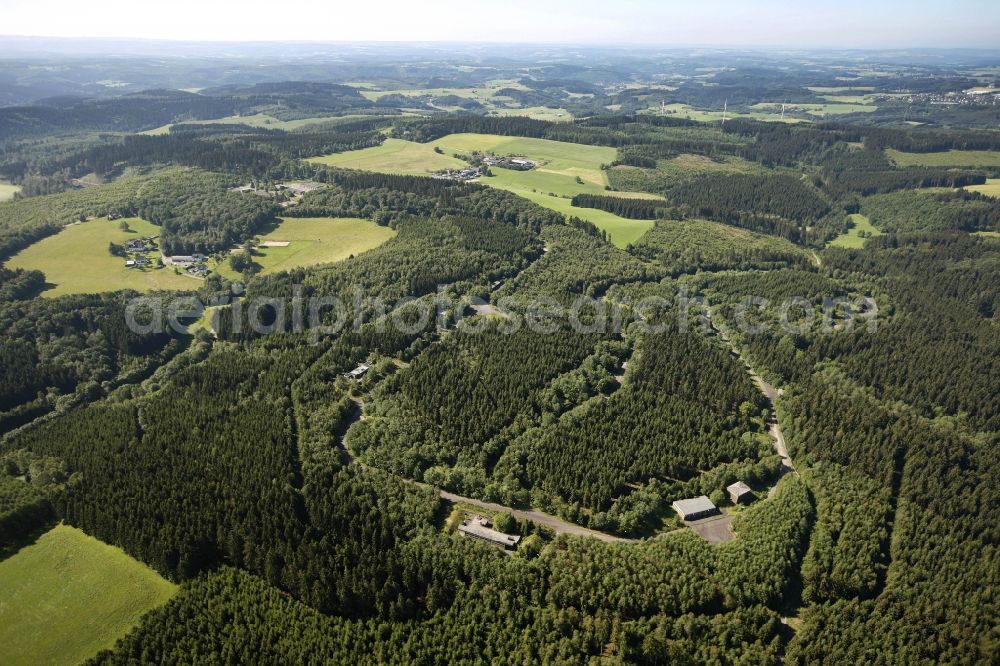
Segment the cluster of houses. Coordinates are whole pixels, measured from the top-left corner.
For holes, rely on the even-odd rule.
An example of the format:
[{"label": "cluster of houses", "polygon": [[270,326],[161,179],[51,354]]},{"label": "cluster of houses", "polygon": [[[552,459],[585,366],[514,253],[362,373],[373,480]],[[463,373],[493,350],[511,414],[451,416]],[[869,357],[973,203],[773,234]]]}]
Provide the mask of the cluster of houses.
[{"label": "cluster of houses", "polygon": [[935,93],[915,93],[903,96],[897,94],[877,95],[873,98],[877,101],[904,101],[910,103],[924,103],[943,106],[967,106],[996,105],[1000,104],[1000,89],[990,88],[975,88],[959,92]]},{"label": "cluster of houses", "polygon": [[522,537],[515,535],[510,535],[493,529],[491,521],[487,518],[478,515],[461,522],[457,529],[463,536],[484,541],[508,551],[514,551]]},{"label": "cluster of houses", "polygon": [[436,173],[432,176],[437,179],[450,180],[460,182],[465,182],[473,180],[483,175],[483,170],[477,167],[469,167],[461,169],[448,169]]},{"label": "cluster of houses", "polygon": [[184,268],[187,273],[195,277],[204,277],[210,272],[206,264],[207,258],[204,254],[196,253],[191,255],[174,255],[167,258],[169,263],[174,266]]},{"label": "cluster of houses", "polygon": [[525,171],[530,170],[536,167],[537,163],[529,159],[518,157],[505,157],[493,155],[487,155],[482,157],[482,163],[488,167],[495,166],[515,170]]},{"label": "cluster of houses", "polygon": [[[148,257],[146,253],[157,249],[156,236],[151,237],[145,237],[127,240],[123,245],[127,257],[125,263],[126,268],[140,268],[152,265],[153,261]],[[112,214],[109,214],[109,219],[112,219]]]},{"label": "cluster of houses", "polygon": [[[671,506],[681,519],[686,522],[696,521],[719,514],[719,510],[706,495],[674,501]],[[751,488],[745,482],[739,481],[729,485],[726,489],[731,502],[735,505],[748,504],[753,501],[755,496]]]},{"label": "cluster of houses", "polygon": [[472,156],[473,165],[459,169],[449,169],[440,171],[434,174],[434,178],[464,182],[470,181],[485,175],[489,167],[497,167],[521,171],[527,171],[536,167],[537,163],[526,158],[505,156],[498,156],[490,154],[482,154],[475,152]]}]

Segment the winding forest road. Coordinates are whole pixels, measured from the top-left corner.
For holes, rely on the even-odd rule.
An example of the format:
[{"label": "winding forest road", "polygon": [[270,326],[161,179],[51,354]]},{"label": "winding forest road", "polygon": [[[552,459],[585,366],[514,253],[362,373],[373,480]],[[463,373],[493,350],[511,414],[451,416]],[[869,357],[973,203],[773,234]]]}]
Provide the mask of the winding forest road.
[{"label": "winding forest road", "polygon": [[[403,479],[407,482],[420,487],[436,490],[442,499],[454,503],[462,503],[493,512],[507,512],[520,520],[528,520],[544,526],[559,534],[566,534],[593,538],[606,542],[637,543],[641,540],[619,537],[589,529],[536,509],[517,509],[503,505],[461,495],[440,489],[435,486],[410,479]],[[782,460],[781,476],[790,472],[797,474],[787,451],[785,440],[774,411],[774,400],[781,395],[782,391],[765,381],[747,361],[725,332],[712,322],[710,313],[709,318],[712,328],[742,362],[753,380],[767,400],[772,414],[767,426],[767,432],[772,439],[775,450]],[[339,442],[339,448],[348,464],[354,464],[364,469],[365,465],[354,457],[347,448],[342,435]],[[344,433],[355,421],[363,419],[363,402],[356,400],[357,410],[352,420],[345,429]],[[776,491],[777,484],[768,491],[768,497],[773,497]]]},{"label": "winding forest road", "polygon": [[558,534],[568,534],[578,536],[590,537],[607,542],[616,542],[637,543],[639,539],[628,539],[588,529],[535,509],[521,510],[512,508],[502,505],[471,498],[440,490],[440,495],[443,499],[455,503],[459,502],[475,506],[484,510],[496,512],[507,512],[520,520],[528,520],[551,529]]},{"label": "winding forest road", "polygon": [[[400,477],[406,482],[416,486],[437,491],[440,497],[448,502],[467,504],[490,512],[506,512],[520,520],[528,520],[553,530],[555,533],[594,538],[606,542],[637,543],[639,539],[624,538],[589,529],[536,509],[518,509],[461,495],[443,490],[430,484]],[[339,441],[339,450],[348,464],[356,465],[362,469],[367,469],[366,465],[355,457],[346,447],[343,435]],[[364,418],[363,411],[363,403],[355,400],[357,407],[355,414],[345,431],[355,422]]]},{"label": "winding forest road", "polygon": [[[753,380],[767,400],[771,413],[771,417],[767,425],[767,433],[772,439],[776,453],[781,457],[782,463],[781,476],[790,472],[799,475],[787,451],[786,443],[774,409],[774,401],[784,392],[765,381],[749,363],[724,330],[716,325],[709,311],[708,317],[711,327],[728,346],[744,365]],[[776,492],[777,483],[768,490],[768,497],[773,497]]]}]

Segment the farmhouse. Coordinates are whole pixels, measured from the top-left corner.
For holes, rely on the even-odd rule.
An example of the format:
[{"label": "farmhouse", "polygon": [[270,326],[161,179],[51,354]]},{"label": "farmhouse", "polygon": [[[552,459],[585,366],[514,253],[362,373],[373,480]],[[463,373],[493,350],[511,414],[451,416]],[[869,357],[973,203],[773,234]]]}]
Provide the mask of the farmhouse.
[{"label": "farmhouse", "polygon": [[682,520],[687,521],[696,520],[714,515],[719,512],[716,507],[707,496],[702,495],[698,497],[674,501],[671,507],[675,510]]},{"label": "farmhouse", "polygon": [[204,264],[196,264],[198,265],[193,265],[187,268],[187,272],[191,275],[197,277],[205,277],[209,272],[208,267]]},{"label": "farmhouse", "polygon": [[740,481],[727,486],[727,491],[733,504],[750,503],[753,499],[753,493],[749,486],[741,481]]},{"label": "farmhouse", "polygon": [[351,371],[345,374],[344,376],[350,379],[359,380],[370,368],[369,364],[362,363],[358,367]]},{"label": "farmhouse", "polygon": [[204,262],[207,258],[201,254],[195,254],[193,255],[176,255],[169,257],[170,263],[176,265],[190,265]]},{"label": "farmhouse", "polygon": [[131,252],[145,252],[147,248],[146,239],[132,239],[125,242],[125,247],[126,251]]},{"label": "farmhouse", "polygon": [[481,540],[500,547],[506,550],[515,550],[521,538],[520,536],[510,535],[492,529],[491,522],[486,518],[479,516],[465,520],[458,526],[458,531],[463,535],[472,538]]}]

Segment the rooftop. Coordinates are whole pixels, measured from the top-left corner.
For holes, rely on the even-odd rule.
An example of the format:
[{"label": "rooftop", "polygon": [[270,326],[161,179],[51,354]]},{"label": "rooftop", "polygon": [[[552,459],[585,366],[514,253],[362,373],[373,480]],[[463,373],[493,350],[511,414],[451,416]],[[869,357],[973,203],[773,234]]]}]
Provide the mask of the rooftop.
[{"label": "rooftop", "polygon": [[511,535],[492,529],[488,518],[478,517],[463,521],[458,527],[459,531],[468,535],[485,540],[504,547],[510,549],[514,548],[522,537],[515,535]]},{"label": "rooftop", "polygon": [[689,515],[712,512],[716,511],[716,507],[707,496],[702,495],[698,497],[673,501],[673,508],[679,513],[683,515]]},{"label": "rooftop", "polygon": [[748,485],[741,481],[737,482],[727,486],[727,491],[731,494],[736,493],[734,494],[741,495],[752,491]]}]

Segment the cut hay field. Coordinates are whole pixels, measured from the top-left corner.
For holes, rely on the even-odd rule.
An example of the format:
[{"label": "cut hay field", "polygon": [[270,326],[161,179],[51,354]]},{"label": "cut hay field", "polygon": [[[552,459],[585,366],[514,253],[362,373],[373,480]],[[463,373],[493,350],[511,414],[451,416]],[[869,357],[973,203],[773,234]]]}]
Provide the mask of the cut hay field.
[{"label": "cut hay field", "polygon": [[20,191],[20,186],[10,184],[9,182],[0,180],[0,201],[4,201],[12,199],[16,193]]},{"label": "cut hay field", "polygon": [[378,146],[320,157],[312,158],[306,161],[318,164],[386,173],[416,175],[427,175],[440,170],[465,166],[466,163],[447,155],[442,155],[434,152],[434,144],[424,144],[389,138]]},{"label": "cut hay field", "polygon": [[955,150],[931,153],[908,153],[887,148],[886,153],[887,157],[900,167],[918,166],[941,167],[991,167],[1000,166],[1000,151],[983,151],[971,150],[967,151]]},{"label": "cut hay field", "polygon": [[850,217],[853,223],[853,225],[850,230],[834,239],[828,243],[828,247],[834,247],[854,249],[862,248],[866,242],[867,238],[860,235],[863,231],[872,237],[882,235],[882,232],[872,225],[868,217],[860,214],[851,214]]},{"label": "cut hay field", "polygon": [[[380,226],[368,220],[348,218],[282,218],[281,223],[268,232],[257,237],[258,242],[289,243],[285,246],[259,247],[255,250],[254,261],[262,267],[261,273],[271,273],[297,268],[339,261],[378,246],[396,235],[395,230]],[[227,259],[212,266],[219,274],[230,279],[241,277],[230,267]]]},{"label": "cut hay field", "polygon": [[119,549],[103,543],[72,527],[58,525],[31,544],[0,562],[0,662],[9,666],[49,664],[77,664],[112,645],[134,627],[144,613],[163,604],[175,594],[177,587]]},{"label": "cut hay field", "polygon": [[[118,227],[122,220],[111,221],[100,218],[68,225],[57,234],[41,240],[18,253],[7,262],[8,267],[42,271],[50,287],[43,292],[44,297],[78,293],[93,293],[129,289],[140,291],[167,290],[195,290],[202,284],[199,280],[174,273],[173,268],[126,268],[124,258],[109,254],[109,242],[120,243],[130,239],[159,234],[160,228],[141,218],[126,219],[131,231],[123,231]],[[158,255],[150,253],[151,258]]]},{"label": "cut hay field", "polygon": [[977,192],[989,196],[1000,198],[1000,179],[988,179],[986,183],[982,185],[970,186],[963,189]]}]

